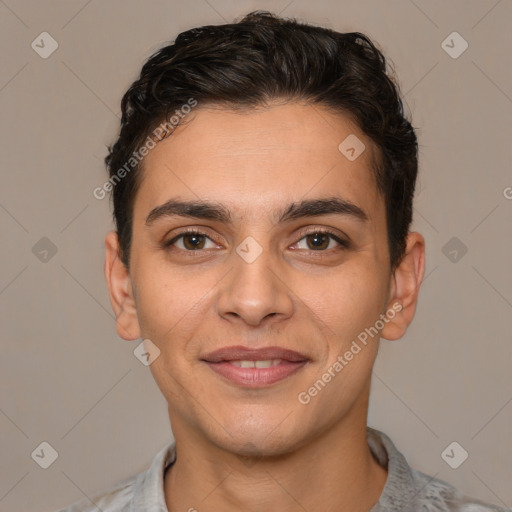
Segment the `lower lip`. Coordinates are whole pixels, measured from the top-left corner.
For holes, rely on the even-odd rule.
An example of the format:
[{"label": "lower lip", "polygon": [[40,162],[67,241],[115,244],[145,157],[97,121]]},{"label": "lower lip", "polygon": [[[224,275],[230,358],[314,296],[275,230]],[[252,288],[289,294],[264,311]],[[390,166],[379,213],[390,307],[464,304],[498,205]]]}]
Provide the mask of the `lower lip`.
[{"label": "lower lip", "polygon": [[208,366],[216,373],[226,378],[230,381],[238,385],[252,388],[256,388],[268,386],[284,379],[292,375],[304,367],[307,361],[296,362],[286,361],[282,361],[278,365],[267,368],[243,368],[232,364],[228,362],[213,363],[205,361]]}]

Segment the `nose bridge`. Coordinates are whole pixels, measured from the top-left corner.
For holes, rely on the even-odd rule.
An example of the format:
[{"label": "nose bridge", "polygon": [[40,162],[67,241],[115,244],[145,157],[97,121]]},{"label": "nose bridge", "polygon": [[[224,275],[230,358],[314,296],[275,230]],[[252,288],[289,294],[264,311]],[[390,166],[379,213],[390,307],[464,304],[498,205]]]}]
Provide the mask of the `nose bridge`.
[{"label": "nose bridge", "polygon": [[252,325],[258,325],[266,316],[285,317],[292,314],[292,302],[288,288],[283,283],[279,274],[279,269],[275,267],[276,261],[268,248],[263,246],[254,238],[249,236],[238,245],[231,255],[230,263],[234,268],[221,290],[218,301],[218,311],[220,315],[226,317],[235,316],[240,317],[246,322]]}]

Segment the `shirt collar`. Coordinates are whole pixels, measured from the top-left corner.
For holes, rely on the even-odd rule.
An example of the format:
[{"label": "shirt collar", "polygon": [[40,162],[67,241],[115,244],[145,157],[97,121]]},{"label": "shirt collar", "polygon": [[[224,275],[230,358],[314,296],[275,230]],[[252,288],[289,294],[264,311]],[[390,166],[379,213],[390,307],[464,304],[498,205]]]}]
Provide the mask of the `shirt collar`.
[{"label": "shirt collar", "polygon": [[164,477],[166,469],[176,460],[176,451],[175,442],[171,442],[162,448],[154,458],[150,468],[145,472],[139,474],[134,485],[133,497],[130,506],[129,512],[139,512],[142,510],[149,512],[168,512],[166,505],[164,491]]},{"label": "shirt collar", "polygon": [[411,469],[405,458],[397,449],[392,441],[387,435],[380,431],[367,426],[367,441],[371,451],[377,461],[382,467],[387,468],[388,474],[385,485],[378,502],[371,508],[369,512],[391,511],[410,512],[414,512],[415,500],[417,493],[413,476]]}]

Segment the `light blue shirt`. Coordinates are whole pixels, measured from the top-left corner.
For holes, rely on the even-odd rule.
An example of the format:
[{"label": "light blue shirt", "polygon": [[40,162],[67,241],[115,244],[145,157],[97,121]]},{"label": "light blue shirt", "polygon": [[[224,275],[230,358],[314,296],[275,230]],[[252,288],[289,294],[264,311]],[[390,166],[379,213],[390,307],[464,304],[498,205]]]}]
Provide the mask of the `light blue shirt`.
[{"label": "light blue shirt", "polygon": [[[371,451],[381,466],[387,467],[388,475],[385,486],[378,502],[369,512],[512,512],[512,508],[501,508],[464,495],[447,482],[431,477],[417,470],[412,469],[387,435],[371,427],[367,427],[367,440]],[[176,459],[175,444],[171,443],[162,448],[154,458],[148,470],[128,478],[105,490],[90,501],[85,498],[58,512],[168,512],[165,501],[164,490],[164,472]],[[202,510],[198,503],[195,508]]]}]

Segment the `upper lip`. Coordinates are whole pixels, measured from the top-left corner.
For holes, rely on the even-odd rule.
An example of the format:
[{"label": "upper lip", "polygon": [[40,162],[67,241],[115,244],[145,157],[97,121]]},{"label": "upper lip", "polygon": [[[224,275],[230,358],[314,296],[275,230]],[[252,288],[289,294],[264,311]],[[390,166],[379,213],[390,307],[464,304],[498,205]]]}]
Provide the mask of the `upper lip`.
[{"label": "upper lip", "polygon": [[252,361],[273,360],[278,359],[297,362],[307,361],[309,358],[302,354],[295,351],[275,346],[261,348],[257,349],[240,346],[231,346],[222,348],[209,353],[202,357],[201,359],[207,362],[214,363],[225,361],[245,360]]}]

